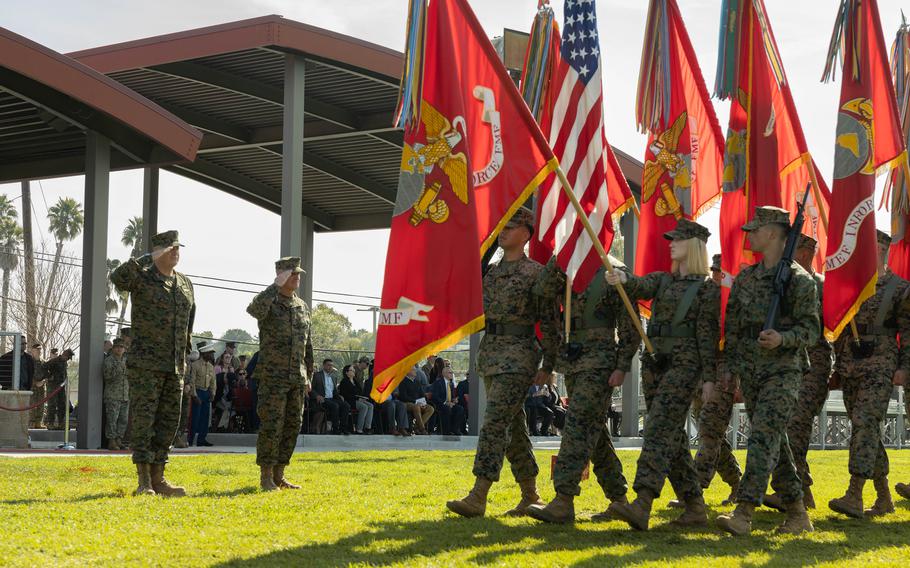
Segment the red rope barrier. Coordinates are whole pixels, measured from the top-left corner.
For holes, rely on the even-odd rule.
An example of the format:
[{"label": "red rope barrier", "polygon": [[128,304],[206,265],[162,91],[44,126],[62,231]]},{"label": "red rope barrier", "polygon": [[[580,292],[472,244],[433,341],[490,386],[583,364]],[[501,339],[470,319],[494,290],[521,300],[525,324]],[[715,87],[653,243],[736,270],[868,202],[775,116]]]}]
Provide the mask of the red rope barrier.
[{"label": "red rope barrier", "polygon": [[62,390],[66,384],[66,381],[57,388],[42,400],[38,402],[28,406],[21,408],[15,408],[7,407],[0,405],[0,410],[15,412],[29,411],[42,405],[58,394]]}]

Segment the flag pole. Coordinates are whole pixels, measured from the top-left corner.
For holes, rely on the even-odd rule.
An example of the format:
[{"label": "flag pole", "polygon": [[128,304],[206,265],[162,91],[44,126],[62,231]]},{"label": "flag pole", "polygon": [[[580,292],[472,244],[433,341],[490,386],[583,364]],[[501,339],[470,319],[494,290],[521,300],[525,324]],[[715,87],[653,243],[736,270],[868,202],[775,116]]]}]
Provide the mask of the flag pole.
[{"label": "flag pole", "polygon": [[[557,166],[556,173],[563,189],[573,206],[592,243],[608,273],[612,273],[614,268],[597,234],[591,226],[587,216],[574,194],[561,166]],[[639,317],[636,313],[626,292],[621,283],[614,286],[622,299],[628,313],[648,352],[654,354],[654,348],[644,331]]]}]

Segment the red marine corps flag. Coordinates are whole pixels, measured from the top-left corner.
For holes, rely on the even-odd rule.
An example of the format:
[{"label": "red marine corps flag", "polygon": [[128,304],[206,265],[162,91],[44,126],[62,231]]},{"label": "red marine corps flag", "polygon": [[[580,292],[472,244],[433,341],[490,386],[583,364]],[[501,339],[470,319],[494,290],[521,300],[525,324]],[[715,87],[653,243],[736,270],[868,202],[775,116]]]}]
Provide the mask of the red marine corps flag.
[{"label": "red marine corps flag", "polygon": [[525,104],[465,0],[434,0],[427,6],[424,0],[412,0],[399,111],[405,134],[397,199],[393,214],[380,313],[372,397],[378,401],[385,400],[413,365],[429,354],[443,350],[484,326],[481,273],[481,258],[510,217],[549,174],[557,168],[557,162]]},{"label": "red marine corps flag", "polygon": [[759,258],[750,250],[742,225],[751,219],[757,206],[773,206],[787,208],[794,216],[808,183],[812,181],[812,192],[807,201],[804,232],[819,241],[819,251],[814,264],[817,271],[822,271],[827,233],[826,225],[829,191],[821,178],[808,150],[763,0],[725,0],[721,12],[719,52],[715,91],[718,98],[730,100],[731,106],[725,145],[720,226],[720,234],[724,280],[721,291],[723,316],[732,280],[743,266],[757,262]]},{"label": "red marine corps flag", "polygon": [[825,292],[823,309],[826,337],[833,341],[852,319],[864,301],[874,295],[877,278],[876,257],[877,243],[874,210],[875,176],[880,169],[905,163],[907,158],[876,0],[842,0],[835,24],[823,80],[831,80],[839,54],[842,61],[842,81],[836,135],[834,177],[831,206],[830,235],[827,247]]},{"label": "red marine corps flag", "polygon": [[[908,228],[910,220],[910,167],[893,168],[886,186],[886,195],[891,195],[892,235],[892,245],[887,264],[893,272],[904,279],[910,279],[910,232]],[[891,47],[891,70],[897,98],[898,109],[902,122],[902,130],[905,143],[910,148],[910,28],[905,17]]]},{"label": "red marine corps flag", "polygon": [[675,228],[678,218],[696,219],[720,197],[723,165],[723,136],[688,35],[675,0],[651,0],[643,47],[636,108],[636,117],[640,131],[649,133],[644,164],[640,222],[635,259],[635,272],[640,275],[652,272],[670,270],[669,242],[662,235]]}]

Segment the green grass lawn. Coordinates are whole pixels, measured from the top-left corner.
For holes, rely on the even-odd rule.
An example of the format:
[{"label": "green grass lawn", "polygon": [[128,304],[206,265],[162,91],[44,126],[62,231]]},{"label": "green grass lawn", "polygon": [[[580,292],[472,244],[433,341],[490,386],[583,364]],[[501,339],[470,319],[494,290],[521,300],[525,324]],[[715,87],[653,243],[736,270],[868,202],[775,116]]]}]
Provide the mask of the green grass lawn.
[{"label": "green grass lawn", "polygon": [[[387,452],[296,454],[287,476],[305,487],[301,491],[258,492],[258,470],[251,455],[177,456],[168,468],[168,478],[187,487],[190,498],[133,497],[134,469],[128,459],[95,457],[0,459],[0,566],[201,565],[335,566],[359,565],[448,566],[477,564],[539,566],[682,565],[695,566],[840,564],[849,565],[907,565],[910,560],[910,502],[897,500],[897,513],[876,521],[851,520],[828,511],[825,504],[845,488],[847,455],[844,451],[811,452],[810,459],[816,480],[815,495],[820,508],[810,513],[817,532],[798,538],[774,535],[773,531],[783,514],[764,509],[756,515],[752,537],[733,538],[713,528],[687,534],[665,524],[677,514],[666,509],[668,488],[657,503],[651,531],[638,534],[620,522],[592,523],[587,518],[607,505],[594,479],[583,482],[581,497],[575,501],[578,521],[574,526],[555,526],[501,516],[519,497],[509,472],[492,490],[486,518],[467,520],[446,513],[445,500],[463,496],[472,485],[470,452]],[[896,480],[910,481],[910,451],[891,451],[891,467]],[[706,496],[712,517],[731,509],[719,505],[728,489],[717,479]],[[549,477],[550,452],[539,452],[544,499],[554,496]],[[632,477],[637,452],[621,451],[627,477]],[[868,484],[865,498],[871,504],[872,488]]]}]

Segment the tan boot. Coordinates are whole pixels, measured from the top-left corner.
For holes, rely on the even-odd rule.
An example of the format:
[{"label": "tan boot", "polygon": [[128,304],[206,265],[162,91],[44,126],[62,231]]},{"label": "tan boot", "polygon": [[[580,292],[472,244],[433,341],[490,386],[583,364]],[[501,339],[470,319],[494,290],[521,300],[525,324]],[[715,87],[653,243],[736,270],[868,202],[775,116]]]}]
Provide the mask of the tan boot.
[{"label": "tan boot", "polygon": [[829,501],[829,508],[834,511],[848,516],[854,518],[864,518],[864,513],[862,497],[862,493],[866,480],[855,475],[851,477],[848,488],[844,496],[840,498],[836,498]]},{"label": "tan boot", "polygon": [[274,467],[270,466],[260,465],[260,486],[263,491],[276,491],[278,488],[274,481]]},{"label": "tan boot", "polygon": [[149,464],[137,463],[136,466],[138,477],[138,486],[134,493],[135,496],[146,495],[155,495],[155,492],[152,486],[150,477]]},{"label": "tan boot", "polygon": [[168,497],[183,497],[187,495],[184,487],[172,486],[164,477],[165,464],[150,464],[150,474],[152,486],[156,494]]},{"label": "tan boot", "polygon": [[668,502],[668,508],[679,509],[684,509],[686,506],[685,501],[680,499],[673,499]]},{"label": "tan boot", "polygon": [[540,498],[536,488],[536,478],[530,478],[518,481],[521,491],[521,499],[517,505],[512,509],[508,510],[504,515],[511,516],[525,516],[530,505],[539,505],[542,507],[546,505]]},{"label": "tan boot", "polygon": [[[608,508],[602,512],[592,515],[591,521],[596,522],[607,522],[615,520],[618,520],[618,517],[611,512]],[[623,504],[628,505],[628,501],[625,495],[619,498],[614,500],[610,503],[619,503]]]},{"label": "tan boot", "polygon": [[873,480],[876,492],[876,499],[872,507],[864,511],[866,517],[871,518],[881,516],[895,512],[895,508],[893,502],[887,477],[880,477]]},{"label": "tan boot", "polygon": [[727,498],[722,501],[721,505],[724,506],[734,505],[738,496],[739,485],[737,484],[731,486],[731,491]]},{"label": "tan boot", "polygon": [[751,534],[751,524],[754,511],[756,505],[749,503],[739,502],[731,515],[722,515],[717,518],[717,523],[718,527],[727,532],[736,536],[741,536]]},{"label": "tan boot", "polygon": [[562,524],[571,523],[575,521],[574,502],[574,496],[557,493],[555,498],[551,502],[545,506],[534,504],[527,507],[527,515],[538,520],[549,523]]},{"label": "tan boot", "polygon": [[648,490],[642,490],[634,501],[630,503],[613,502],[608,509],[615,516],[637,530],[644,531],[648,530],[650,514],[654,497]]},{"label": "tan boot", "polygon": [[781,497],[776,493],[771,494],[766,494],[763,499],[763,505],[770,508],[783,512],[785,512],[786,508]]},{"label": "tan boot", "polygon": [[902,497],[906,499],[910,499],[910,484],[898,483],[895,486],[895,491]]},{"label": "tan boot", "polygon": [[178,434],[175,438],[173,445],[175,448],[179,448],[183,449],[188,447],[187,439],[185,434]]},{"label": "tan boot", "polygon": [[687,528],[692,527],[702,527],[707,526],[708,522],[707,511],[704,499],[702,495],[690,498],[685,501],[685,510],[677,519],[673,520],[670,524],[677,527]]},{"label": "tan boot", "polygon": [[791,534],[795,535],[807,532],[813,532],[814,528],[809,517],[804,504],[803,500],[797,500],[786,505],[786,518],[783,524],[776,528],[776,532],[780,534]]},{"label": "tan boot", "polygon": [[464,517],[480,517],[484,515],[489,490],[493,482],[487,478],[477,477],[475,481],[475,485],[466,497],[460,500],[447,501],[446,505],[449,510]]},{"label": "tan boot", "polygon": [[109,438],[111,439],[108,439],[108,448],[106,448],[110,451],[119,451],[121,448],[119,444],[117,439],[113,438]]},{"label": "tan boot", "polygon": [[273,480],[275,485],[280,489],[301,489],[300,485],[293,484],[284,478],[285,465],[276,465],[273,469]]},{"label": "tan boot", "polygon": [[803,503],[806,509],[815,509],[816,507],[813,494],[810,486],[804,486],[803,489]]}]

